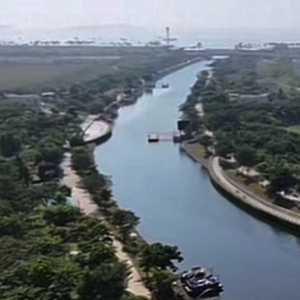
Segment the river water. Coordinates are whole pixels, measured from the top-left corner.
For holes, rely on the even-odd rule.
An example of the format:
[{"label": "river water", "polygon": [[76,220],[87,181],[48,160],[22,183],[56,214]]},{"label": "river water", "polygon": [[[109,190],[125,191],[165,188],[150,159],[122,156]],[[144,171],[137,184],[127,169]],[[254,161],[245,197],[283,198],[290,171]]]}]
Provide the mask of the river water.
[{"label": "river water", "polygon": [[152,95],[147,94],[141,97],[136,105],[122,108],[114,129],[113,137],[106,143],[96,148],[95,155],[99,170],[105,174],[112,176],[114,195],[121,207],[134,211],[141,219],[139,230],[149,243],[158,241],[179,246],[185,259],[179,268],[183,269],[201,265],[213,268],[220,276],[225,288],[225,292],[221,299],[234,300],[272,300],[299,299],[300,261],[300,246],[299,239],[259,220],[238,208],[216,191],[205,172],[201,167],[179,151],[179,147],[169,142],[154,144],[147,144],[147,133],[152,132],[168,132],[175,129],[179,113],[178,107],[186,98],[198,72],[207,68],[207,62],[200,62],[169,75],[157,83],[159,87],[163,81],[171,84],[167,90],[156,89]]}]

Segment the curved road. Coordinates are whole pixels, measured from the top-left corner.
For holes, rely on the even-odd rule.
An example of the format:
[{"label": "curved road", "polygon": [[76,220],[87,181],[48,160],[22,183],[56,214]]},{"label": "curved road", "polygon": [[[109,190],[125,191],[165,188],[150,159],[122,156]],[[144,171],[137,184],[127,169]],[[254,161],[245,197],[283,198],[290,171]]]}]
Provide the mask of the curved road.
[{"label": "curved road", "polygon": [[210,159],[209,168],[210,174],[215,182],[219,185],[226,191],[231,194],[245,204],[251,207],[256,210],[264,213],[278,220],[300,228],[300,219],[299,215],[290,210],[285,209],[269,202],[264,199],[251,191],[244,186],[234,181],[225,174],[219,162],[219,157],[214,157]]}]

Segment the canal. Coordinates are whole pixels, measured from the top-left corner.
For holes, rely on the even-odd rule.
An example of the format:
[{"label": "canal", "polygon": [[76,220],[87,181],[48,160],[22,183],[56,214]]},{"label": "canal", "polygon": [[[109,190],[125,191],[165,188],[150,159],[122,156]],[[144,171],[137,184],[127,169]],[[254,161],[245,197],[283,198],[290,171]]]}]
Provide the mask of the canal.
[{"label": "canal", "polygon": [[103,173],[111,176],[113,183],[113,193],[121,208],[133,210],[141,219],[139,230],[148,242],[158,241],[179,246],[185,258],[180,267],[182,269],[200,265],[211,267],[219,274],[225,287],[225,292],[221,299],[234,300],[282,300],[299,298],[300,258],[300,246],[299,239],[248,214],[231,203],[215,190],[205,172],[201,167],[179,151],[179,147],[169,142],[154,144],[147,144],[147,134],[151,132],[168,132],[176,129],[176,124],[179,114],[179,106],[186,98],[198,72],[207,68],[207,62],[201,62],[185,68],[167,76],[157,83],[158,88],[163,83],[170,83],[170,89],[155,89],[153,94],[146,94],[140,98],[136,105],[122,108],[114,129],[113,137],[106,143],[96,148],[95,155],[98,168]]}]

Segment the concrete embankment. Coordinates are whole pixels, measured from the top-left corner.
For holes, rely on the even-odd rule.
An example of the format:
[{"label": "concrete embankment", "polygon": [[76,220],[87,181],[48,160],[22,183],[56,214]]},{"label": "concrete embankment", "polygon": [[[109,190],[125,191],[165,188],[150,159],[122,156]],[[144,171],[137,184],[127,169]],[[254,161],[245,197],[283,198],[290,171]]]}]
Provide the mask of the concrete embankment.
[{"label": "concrete embankment", "polygon": [[211,157],[208,164],[208,169],[212,182],[224,191],[233,197],[242,204],[255,211],[261,214],[270,219],[275,220],[283,225],[287,225],[291,228],[298,229],[300,228],[300,216],[296,213],[269,202],[245,187],[228,177],[224,172],[220,165],[218,157]]},{"label": "concrete embankment", "polygon": [[158,80],[163,77],[176,71],[193,64],[198,62],[204,60],[204,55],[202,54],[194,58],[189,59],[178,64],[168,67],[157,72],[158,76],[157,76],[156,80]]},{"label": "concrete embankment", "polygon": [[83,139],[85,144],[86,143],[102,143],[104,142],[111,137],[112,133],[112,125],[102,120],[98,119],[99,117],[96,115],[89,115],[86,119],[82,124],[81,127],[84,133]]},{"label": "concrete embankment", "polygon": [[261,197],[246,187],[227,176],[220,165],[218,157],[211,157],[207,159],[202,158],[194,152],[193,146],[186,144],[181,144],[181,150],[183,151],[193,160],[201,164],[208,172],[211,179],[215,186],[224,192],[233,199],[240,205],[271,220],[275,220],[277,224],[281,224],[287,226],[292,229],[300,229],[300,217],[297,213],[274,204]]},{"label": "concrete embankment", "polygon": [[208,169],[208,160],[205,158],[199,155],[197,147],[197,144],[188,144],[187,142],[183,142],[180,146],[180,150],[186,154],[188,156],[194,161],[201,164],[205,169]]}]

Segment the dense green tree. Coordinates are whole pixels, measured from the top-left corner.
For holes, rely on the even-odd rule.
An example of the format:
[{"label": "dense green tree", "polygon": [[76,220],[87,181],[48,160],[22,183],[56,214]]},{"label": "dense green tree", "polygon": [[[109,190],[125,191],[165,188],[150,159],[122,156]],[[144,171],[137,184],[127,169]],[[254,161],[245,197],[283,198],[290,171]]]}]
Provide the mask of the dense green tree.
[{"label": "dense green tree", "polygon": [[41,154],[42,160],[52,163],[57,164],[62,160],[63,155],[63,151],[62,147],[60,147],[54,144],[45,144],[47,145],[43,145],[40,150]]},{"label": "dense green tree", "polygon": [[160,300],[171,299],[169,300],[175,299],[173,284],[176,280],[176,278],[175,274],[165,270],[154,270],[151,275],[148,279],[149,285],[154,294],[156,298],[156,299]]},{"label": "dense green tree", "polygon": [[0,236],[7,235],[11,235],[17,237],[19,237],[22,233],[23,232],[22,227],[22,223],[19,216],[13,216],[5,217],[5,216],[0,218]]},{"label": "dense green tree", "polygon": [[113,213],[112,218],[112,223],[117,226],[118,226],[123,238],[126,238],[130,232],[132,232],[138,224],[139,223],[139,219],[133,212],[125,210],[118,209]]},{"label": "dense green tree", "polygon": [[90,250],[88,258],[88,264],[90,267],[92,269],[97,267],[104,263],[108,263],[114,261],[115,261],[114,250],[113,250],[112,246],[104,243],[98,243]]},{"label": "dense green tree", "polygon": [[275,192],[285,190],[285,191],[292,187],[297,183],[297,179],[292,175],[291,169],[286,166],[279,164],[277,164],[273,171],[270,175],[270,180],[271,182],[270,187],[270,191],[274,193]]},{"label": "dense green tree", "polygon": [[43,216],[45,220],[49,223],[53,223],[57,226],[62,226],[68,223],[73,221],[80,215],[80,211],[79,208],[76,208],[72,206],[66,205],[58,205],[56,206],[51,206],[43,210]]},{"label": "dense green tree", "polygon": [[85,147],[77,147],[72,150],[72,162],[75,169],[79,171],[85,171],[93,167],[94,165],[89,152],[87,148]]},{"label": "dense green tree", "polygon": [[142,253],[141,261],[141,265],[146,272],[149,272],[153,268],[158,268],[162,270],[170,269],[175,271],[177,268],[174,263],[174,261],[181,262],[183,259],[180,252],[176,246],[164,245],[160,243],[154,243],[146,246]]},{"label": "dense green tree", "polygon": [[8,157],[12,156],[18,153],[21,149],[21,145],[20,140],[17,136],[12,133],[6,132],[5,132],[0,135],[0,151],[3,156]]},{"label": "dense green tree", "polygon": [[238,147],[236,155],[237,157],[237,159],[242,165],[250,167],[256,164],[257,160],[256,159],[256,150],[253,148],[247,145],[240,145],[242,146]]},{"label": "dense green tree", "polygon": [[121,299],[126,287],[126,281],[128,274],[127,266],[123,264],[119,263],[113,264],[103,264],[92,271],[87,271],[84,276],[78,288],[79,300],[98,300],[116,300]]}]

